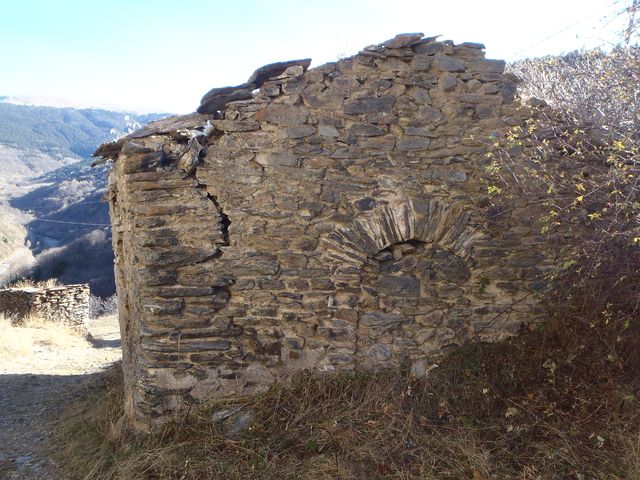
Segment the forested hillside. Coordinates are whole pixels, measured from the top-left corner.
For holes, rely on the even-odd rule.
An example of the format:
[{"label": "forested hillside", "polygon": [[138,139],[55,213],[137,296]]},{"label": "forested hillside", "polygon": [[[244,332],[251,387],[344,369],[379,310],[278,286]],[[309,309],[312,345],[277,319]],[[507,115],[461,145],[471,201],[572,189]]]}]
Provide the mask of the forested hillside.
[{"label": "forested hillside", "polygon": [[4,97],[0,97],[0,144],[31,150],[38,150],[49,153],[82,158],[88,158],[99,144],[137,129],[151,120],[158,118],[157,114],[136,115],[127,113],[95,109],[60,108],[25,105],[17,105],[1,102]]},{"label": "forested hillside", "polygon": [[89,157],[99,144],[132,132],[151,120],[166,116],[162,114],[141,115],[97,109],[58,108],[4,103],[0,96],[0,206],[4,212],[12,212],[12,216],[6,215],[0,227],[0,264],[0,284],[26,276],[39,280],[55,277],[64,283],[89,283],[94,293],[101,295],[111,295],[115,290],[112,267],[113,257],[107,204],[101,200],[107,183],[108,166],[90,167]]}]

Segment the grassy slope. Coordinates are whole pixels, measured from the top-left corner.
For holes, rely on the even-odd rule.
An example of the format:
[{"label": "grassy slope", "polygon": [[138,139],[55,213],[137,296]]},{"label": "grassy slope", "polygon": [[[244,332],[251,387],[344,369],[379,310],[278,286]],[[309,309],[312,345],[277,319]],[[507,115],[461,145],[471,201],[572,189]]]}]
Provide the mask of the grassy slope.
[{"label": "grassy slope", "polygon": [[113,424],[121,414],[121,383],[114,373],[80,403],[69,407],[70,414],[61,424],[62,461],[70,479],[322,479],[420,478],[429,479],[640,479],[640,423],[637,333],[614,331],[612,326],[566,320],[552,322],[542,329],[499,344],[467,346],[444,357],[424,381],[412,378],[403,372],[317,378],[302,376],[290,387],[276,386],[264,395],[235,401],[256,416],[249,429],[229,439],[225,422],[213,422],[210,414],[223,408],[223,404],[201,406],[149,437],[131,438],[114,436]]},{"label": "grassy slope", "polygon": [[15,192],[18,183],[23,183],[28,179],[35,176],[40,175],[64,166],[72,164],[78,161],[79,157],[52,153],[47,153],[39,150],[24,148],[11,147],[6,145],[0,144],[0,186],[4,194],[11,194]]},{"label": "grassy slope", "polygon": [[[19,323],[15,325],[15,319],[0,314],[0,375],[69,375],[82,374],[88,371],[97,371],[103,366],[121,359],[121,353],[115,342],[104,345],[96,346],[84,334],[66,325],[44,320],[36,316],[20,319]],[[98,335],[117,330],[117,318],[113,315],[96,318],[92,318],[86,323],[91,333]]]}]

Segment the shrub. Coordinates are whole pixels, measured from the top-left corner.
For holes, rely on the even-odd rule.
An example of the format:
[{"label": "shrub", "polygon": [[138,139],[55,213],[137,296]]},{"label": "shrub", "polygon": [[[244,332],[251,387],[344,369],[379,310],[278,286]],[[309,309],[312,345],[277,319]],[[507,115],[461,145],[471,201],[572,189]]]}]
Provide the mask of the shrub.
[{"label": "shrub", "polygon": [[[640,87],[637,81],[640,76],[640,49],[619,47],[608,53],[598,50],[571,53],[562,57],[548,57],[517,62],[510,69],[524,79],[520,90],[523,97],[542,97],[547,103],[530,99],[532,114],[526,125],[515,126],[504,136],[497,138],[487,155],[493,160],[489,168],[494,194],[489,196],[493,202],[507,201],[509,196],[529,195],[543,187],[548,194],[540,200],[548,208],[541,234],[559,234],[576,239],[560,255],[557,269],[549,278],[555,287],[551,298],[558,314],[578,315],[592,322],[604,322],[611,325],[612,339],[631,327],[636,328],[640,290],[640,199],[639,191],[640,171]],[[524,153],[526,160],[518,163],[515,156]]]},{"label": "shrub", "polygon": [[523,99],[536,98],[543,99],[553,106],[568,113],[584,122],[590,122],[602,128],[616,139],[633,138],[637,141],[640,135],[640,98],[637,78],[640,78],[640,46],[624,47],[619,46],[608,52],[598,49],[570,53],[563,56],[551,56],[517,61],[509,66],[509,71],[519,77],[523,82],[519,87],[519,94]]},{"label": "shrub", "polygon": [[89,300],[89,316],[93,319],[105,316],[113,315],[117,314],[118,310],[117,296],[115,294],[111,296],[103,298],[92,294]]}]

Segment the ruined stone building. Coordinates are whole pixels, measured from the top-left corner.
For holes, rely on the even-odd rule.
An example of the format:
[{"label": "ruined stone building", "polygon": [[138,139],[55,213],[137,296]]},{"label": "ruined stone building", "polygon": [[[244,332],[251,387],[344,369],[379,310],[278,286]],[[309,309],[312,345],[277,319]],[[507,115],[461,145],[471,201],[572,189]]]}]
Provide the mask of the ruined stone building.
[{"label": "ruined stone building", "polygon": [[11,287],[0,290],[0,312],[12,319],[14,324],[20,324],[30,317],[35,317],[48,322],[69,326],[81,332],[86,332],[86,323],[89,317],[89,308],[90,290],[88,284],[78,284],[49,287]]},{"label": "ruined stone building", "polygon": [[523,322],[535,322],[541,316],[537,292],[545,287],[541,277],[552,263],[536,224],[539,214],[524,198],[500,210],[491,210],[486,192],[487,146],[512,126],[522,124],[528,113],[514,101],[515,79],[503,73],[504,61],[485,59],[482,44],[442,42],[416,34],[404,34],[347,58],[308,70],[310,59],[263,66],[245,84],[211,90],[196,113],[157,121],[119,141],[101,146],[95,155],[114,160],[109,193],[123,341],[127,415],[138,428],[148,428],[190,401],[254,391],[302,369],[327,372],[405,365],[421,376],[434,355],[470,340],[497,340],[515,332]]}]

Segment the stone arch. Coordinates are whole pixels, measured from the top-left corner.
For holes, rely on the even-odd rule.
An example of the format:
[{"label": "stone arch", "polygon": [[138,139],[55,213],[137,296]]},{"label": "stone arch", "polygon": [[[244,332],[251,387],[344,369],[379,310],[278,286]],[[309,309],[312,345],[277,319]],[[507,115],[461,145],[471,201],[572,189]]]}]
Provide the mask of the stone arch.
[{"label": "stone arch", "polygon": [[[446,251],[450,258],[457,258],[469,268],[473,263],[473,245],[482,234],[470,224],[471,215],[462,205],[437,198],[414,198],[398,196],[356,219],[349,225],[336,229],[324,239],[327,263],[333,265],[332,274],[336,280],[335,304],[330,304],[335,314],[332,327],[343,333],[342,343],[332,346],[331,352],[341,353],[346,349],[351,362],[339,368],[353,368],[356,364],[364,368],[375,367],[380,364],[399,363],[408,358],[412,361],[423,358],[436,349],[450,343],[455,334],[446,310],[453,312],[457,307],[455,299],[443,298],[440,294],[456,293],[456,297],[466,291],[459,283],[437,278],[433,286],[422,278],[422,271],[403,270],[397,273],[378,271],[381,282],[369,282],[368,276],[384,264],[378,258],[380,253],[396,245],[419,243],[441,252]],[[350,320],[343,320],[344,309],[355,308],[349,301],[355,298],[359,301]],[[427,252],[423,250],[405,258],[411,262],[412,255],[420,256]],[[410,291],[403,291],[404,285],[410,285]]]},{"label": "stone arch", "polygon": [[372,258],[381,251],[395,244],[414,240],[437,245],[468,261],[472,254],[474,241],[477,235],[475,230],[469,227],[470,214],[459,204],[449,204],[437,198],[423,199],[404,198],[394,200],[374,210],[369,214],[355,220],[351,225],[337,229],[325,238],[326,255],[330,259],[339,263],[339,268],[350,267],[361,268],[368,258]]}]

